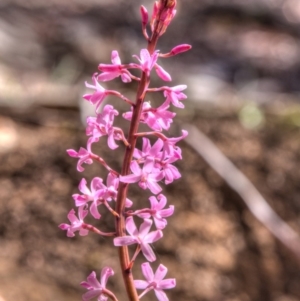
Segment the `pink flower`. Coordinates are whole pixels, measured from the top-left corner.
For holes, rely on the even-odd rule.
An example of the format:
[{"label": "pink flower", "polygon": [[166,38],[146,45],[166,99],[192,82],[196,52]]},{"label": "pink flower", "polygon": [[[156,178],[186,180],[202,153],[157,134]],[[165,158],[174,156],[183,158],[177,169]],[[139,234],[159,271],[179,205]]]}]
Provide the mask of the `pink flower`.
[{"label": "pink flower", "polygon": [[174,288],[176,285],[176,280],[173,278],[167,279],[163,279],[166,275],[168,270],[164,265],[160,264],[157,269],[155,273],[156,274],[153,274],[153,270],[148,262],[146,262],[141,265],[142,272],[146,280],[134,280],[135,287],[138,289],[144,289],[143,293],[138,297],[140,298],[143,296],[148,292],[153,289],[158,300],[161,301],[167,301],[169,300],[164,291],[162,290]]},{"label": "pink flower", "polygon": [[98,70],[105,71],[99,75],[98,78],[99,81],[108,81],[113,79],[119,76],[121,76],[122,81],[125,83],[131,82],[131,79],[130,74],[128,70],[122,66],[120,58],[117,50],[113,50],[111,56],[112,65],[104,64],[100,64],[98,68],[100,69]]},{"label": "pink flower", "polygon": [[104,99],[107,95],[108,94],[106,90],[99,84],[96,78],[97,74],[98,73],[94,73],[92,77],[92,82],[93,80],[94,85],[89,84],[86,82],[85,84],[87,88],[95,89],[96,90],[95,92],[91,94],[87,94],[83,95],[83,98],[87,100],[93,104],[96,105],[96,109],[97,111]]},{"label": "pink flower", "polygon": [[97,114],[97,117],[88,117],[87,119],[87,123],[86,134],[89,136],[100,137],[108,134],[109,131],[112,127],[114,121],[114,117],[118,115],[119,114],[117,110],[115,110],[113,106],[109,105],[105,105],[101,113]]},{"label": "pink flower", "polygon": [[151,107],[150,103],[146,102],[145,101],[143,108],[143,110],[141,116],[141,122],[143,122],[147,124],[151,129],[158,131],[162,131],[162,129],[169,130],[170,126],[170,125],[173,121],[174,116],[177,114],[166,110],[170,107],[165,103],[157,108],[151,108]]},{"label": "pink flower", "polygon": [[[173,122],[173,118],[177,114],[166,110],[170,107],[169,106],[166,102],[159,107],[157,108],[152,108],[149,102],[144,102],[143,105],[142,114],[141,112],[140,122],[145,123],[152,129],[158,131],[162,131],[162,129],[168,130],[170,128],[170,124]],[[131,120],[132,116],[132,110],[131,112],[127,112],[123,114],[123,117],[128,120]]]},{"label": "pink flower", "polygon": [[98,199],[105,193],[106,187],[103,183],[102,179],[98,177],[96,177],[92,179],[91,184],[91,190],[88,189],[86,184],[87,184],[86,180],[83,178],[80,183],[79,185],[79,189],[83,194],[84,195],[77,194],[73,194],[72,196],[75,201],[75,205],[77,206],[81,206],[86,204],[90,201],[92,201],[92,205],[90,207],[90,211],[92,215],[95,219],[100,219],[101,216],[99,212],[97,207],[102,202]]},{"label": "pink flower", "polygon": [[181,176],[181,175],[177,168],[170,163],[172,163],[178,160],[179,159],[175,156],[173,156],[162,162],[160,162],[160,163],[165,180],[165,184],[167,185],[171,183],[175,180],[180,178]]},{"label": "pink flower", "polygon": [[158,58],[158,53],[156,50],[151,56],[147,49],[141,49],[140,54],[140,58],[136,55],[132,55],[140,62],[140,66],[143,72],[145,72],[149,77],[150,73],[150,72],[154,66]]},{"label": "pink flower", "polygon": [[142,70],[144,72],[149,76],[152,69],[155,67],[156,72],[158,76],[162,79],[166,81],[171,81],[171,77],[169,73],[164,70],[160,65],[156,64],[156,62],[158,58],[158,51],[154,51],[151,55],[147,49],[142,49],[140,52],[140,58],[136,55],[132,56],[135,57],[140,63],[140,67]]},{"label": "pink flower", "polygon": [[175,144],[186,137],[188,134],[189,133],[185,130],[182,130],[182,136],[170,138],[167,138],[164,142],[163,150],[165,155],[171,157],[175,156],[176,158],[180,159],[182,158],[181,153],[181,149],[177,146]]},{"label": "pink flower", "polygon": [[83,219],[84,221],[84,219],[88,213],[88,211],[83,209],[86,206],[82,206],[78,208],[78,219],[77,216],[75,214],[75,210],[73,209],[69,212],[68,216],[67,216],[71,224],[61,224],[60,223],[59,228],[63,230],[67,230],[67,236],[69,237],[73,237],[75,236],[74,232],[79,231],[79,235],[84,236],[88,234],[88,230],[83,227],[85,225]]},{"label": "pink flower", "polygon": [[186,89],[187,86],[185,85],[179,85],[177,86],[171,87],[167,89],[164,91],[164,95],[166,98],[166,102],[168,105],[171,101],[173,105],[180,108],[184,108],[184,104],[179,101],[187,98],[187,97],[184,93],[180,92],[185,89]]},{"label": "pink flower", "polygon": [[138,159],[139,162],[144,162],[144,161],[147,157],[149,158],[153,158],[155,162],[155,159],[160,160],[162,156],[162,154],[161,150],[163,146],[163,142],[161,139],[157,139],[157,140],[151,148],[150,140],[147,138],[143,138],[143,143],[142,150],[140,150],[136,148],[135,149],[133,153],[133,157],[137,159]]},{"label": "pink flower", "polygon": [[145,26],[148,22],[148,13],[146,8],[142,5],[140,9],[140,11],[142,19],[142,24]]},{"label": "pink flower", "polygon": [[[117,196],[119,183],[119,179],[115,174],[111,173],[109,173],[107,179],[107,187],[105,192],[103,196],[103,198],[107,200],[107,201],[116,200]],[[127,207],[131,207],[133,203],[132,202],[132,201],[127,198],[126,197],[125,206]]]},{"label": "pink flower", "polygon": [[96,278],[96,274],[94,271],[87,277],[87,281],[85,281],[81,282],[81,286],[82,286],[89,290],[89,291],[82,295],[82,297],[83,301],[87,301],[96,297],[98,301],[105,301],[109,298],[104,293],[109,292],[106,288],[107,281],[110,276],[114,275],[114,271],[109,267],[104,267],[101,272],[100,283]]},{"label": "pink flower", "polygon": [[181,44],[179,45],[178,45],[173,48],[172,49],[170,52],[171,55],[177,55],[177,54],[185,52],[191,49],[192,47],[191,45],[185,44]]},{"label": "pink flower", "polygon": [[163,194],[159,194],[156,199],[156,196],[152,196],[148,199],[150,200],[151,208],[149,209],[143,209],[135,211],[134,214],[144,219],[146,218],[150,218],[152,216],[157,229],[163,229],[165,228],[167,224],[167,220],[164,218],[171,216],[174,212],[174,206],[170,205],[168,209],[162,209],[166,206],[167,200],[167,199]]},{"label": "pink flower", "polygon": [[142,169],[136,161],[132,161],[130,165],[131,170],[133,174],[125,176],[120,176],[120,181],[126,183],[134,183],[138,182],[139,186],[143,189],[145,189],[149,188],[152,193],[156,194],[160,192],[161,192],[162,188],[157,184],[157,182],[163,179],[163,175],[161,171],[156,168],[154,168],[154,160],[150,158],[147,158]]},{"label": "pink flower", "polygon": [[152,32],[154,31],[154,27],[156,19],[158,16],[158,14],[160,6],[158,1],[155,1],[154,4],[152,15],[150,23],[151,28]]},{"label": "pink flower", "polygon": [[114,117],[118,115],[119,114],[117,110],[115,110],[113,106],[109,105],[105,105],[102,112],[103,113],[97,114],[97,118],[93,117],[88,117],[87,119],[87,123],[86,134],[89,136],[93,135],[92,136],[96,138],[98,138],[105,135],[108,135],[108,145],[111,149],[115,149],[119,146],[115,143],[115,139],[119,140],[119,134],[115,132],[115,128],[113,127]]},{"label": "pink flower", "polygon": [[133,217],[128,217],[126,220],[126,229],[130,236],[126,236],[118,237],[114,238],[114,246],[122,246],[136,244],[140,244],[142,252],[147,260],[151,262],[155,261],[156,259],[155,253],[154,253],[149,244],[154,242],[160,239],[163,235],[162,231],[159,230],[153,231],[149,233],[150,229],[152,225],[152,220],[148,219],[144,219],[144,222],[141,224],[139,232],[134,222]]},{"label": "pink flower", "polygon": [[[153,12],[150,24],[152,32],[153,32],[158,21],[159,22],[164,24],[159,28],[159,36],[161,36],[166,30],[171,21],[174,17],[176,13],[175,7],[176,5],[176,1],[170,2],[170,5],[169,5],[167,10],[162,10],[161,6],[163,2],[155,1],[154,5]],[[159,12],[163,12],[160,15]]]},{"label": "pink flower", "polygon": [[78,152],[72,149],[68,149],[67,151],[68,155],[72,157],[79,158],[77,165],[77,170],[80,172],[84,171],[84,169],[82,166],[83,163],[87,164],[91,164],[93,163],[92,156],[93,158],[93,154],[91,150],[91,144],[98,141],[100,139],[98,138],[92,137],[88,140],[87,145],[87,149],[81,147]]}]

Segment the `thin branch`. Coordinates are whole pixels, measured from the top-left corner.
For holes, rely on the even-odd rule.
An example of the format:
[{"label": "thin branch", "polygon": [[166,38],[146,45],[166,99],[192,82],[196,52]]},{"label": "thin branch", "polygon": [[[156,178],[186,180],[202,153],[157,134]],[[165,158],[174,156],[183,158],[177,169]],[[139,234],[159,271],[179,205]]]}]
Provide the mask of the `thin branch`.
[{"label": "thin branch", "polygon": [[83,229],[86,229],[90,231],[98,234],[104,236],[114,236],[117,234],[114,232],[103,232],[101,231],[97,228],[89,224],[87,224],[83,223],[82,226]]}]

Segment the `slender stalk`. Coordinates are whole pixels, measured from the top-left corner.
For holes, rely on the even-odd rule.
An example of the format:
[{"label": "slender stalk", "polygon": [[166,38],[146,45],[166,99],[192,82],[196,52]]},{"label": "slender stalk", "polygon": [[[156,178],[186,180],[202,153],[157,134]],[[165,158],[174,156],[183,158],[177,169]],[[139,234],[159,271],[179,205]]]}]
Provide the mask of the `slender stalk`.
[{"label": "slender stalk", "polygon": [[[133,109],[133,113],[128,138],[129,146],[126,148],[121,175],[128,175],[133,153],[136,143],[137,138],[134,136],[137,132],[144,99],[146,90],[149,84],[150,78],[143,72],[141,79],[138,89],[136,103]],[[138,301],[139,299],[134,285],[130,262],[129,254],[127,246],[120,246],[119,249],[119,257],[124,281],[129,299],[131,301]],[[128,190],[128,184],[120,182],[119,186],[117,199],[116,206],[116,212],[120,215],[116,219],[116,230],[117,236],[125,236],[125,219],[126,217],[124,212],[126,199]]]},{"label": "slender stalk", "polygon": [[117,297],[110,291],[106,289],[104,289],[103,292],[103,294],[107,295],[110,299],[114,301],[118,301]]},{"label": "slender stalk", "polygon": [[[130,174],[130,164],[132,160],[133,152],[136,144],[138,128],[144,100],[150,81],[150,77],[143,71],[138,87],[136,97],[136,101],[133,107],[133,112],[128,136],[127,140],[129,144],[126,148],[121,174],[122,176]],[[123,278],[128,296],[130,301],[139,301],[139,297],[135,288],[132,273],[132,267],[127,246],[121,246],[119,249],[119,257]],[[115,211],[117,212],[119,216],[115,218],[116,235],[117,237],[126,235],[125,228],[125,221],[126,217],[125,210],[125,205],[128,189],[128,184],[120,182],[118,192]],[[148,50],[151,56],[155,50],[163,20],[156,24],[151,37],[148,41]],[[161,15],[162,13],[167,7],[169,0],[160,0],[163,4],[159,13]]]}]

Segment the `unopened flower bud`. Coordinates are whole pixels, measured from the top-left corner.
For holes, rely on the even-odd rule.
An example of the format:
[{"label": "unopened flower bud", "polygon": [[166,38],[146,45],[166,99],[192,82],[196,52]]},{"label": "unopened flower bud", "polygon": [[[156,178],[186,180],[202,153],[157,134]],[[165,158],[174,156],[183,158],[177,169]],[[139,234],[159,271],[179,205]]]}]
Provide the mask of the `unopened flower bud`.
[{"label": "unopened flower bud", "polygon": [[148,13],[146,8],[142,5],[140,9],[142,20],[143,25],[146,25],[148,22]]},{"label": "unopened flower bud", "polygon": [[175,0],[168,0],[167,5],[166,6],[170,9],[174,9],[176,7],[177,1]]},{"label": "unopened flower bud", "polygon": [[154,29],[155,21],[157,17],[159,10],[159,2],[157,1],[155,1],[153,9],[153,11],[150,24],[151,26],[151,30],[153,31]]},{"label": "unopened flower bud", "polygon": [[180,53],[185,52],[191,49],[193,47],[190,45],[186,44],[183,44],[179,45],[175,47],[170,51],[170,55],[176,55]]}]

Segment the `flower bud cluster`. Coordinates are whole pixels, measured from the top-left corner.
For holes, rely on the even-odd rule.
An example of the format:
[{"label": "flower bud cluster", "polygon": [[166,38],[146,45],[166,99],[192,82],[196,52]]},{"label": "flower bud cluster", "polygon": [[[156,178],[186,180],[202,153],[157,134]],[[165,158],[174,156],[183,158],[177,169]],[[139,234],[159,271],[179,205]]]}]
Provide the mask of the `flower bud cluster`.
[{"label": "flower bud cluster", "polygon": [[[91,89],[90,93],[82,97],[95,106],[95,117],[87,117],[86,134],[88,138],[86,147],[78,150],[67,150],[68,155],[77,159],[77,170],[82,173],[85,164],[100,163],[108,172],[106,180],[95,176],[88,185],[87,179],[82,179],[79,184],[80,193],[73,195],[78,216],[73,208],[68,214],[69,224],[61,224],[60,228],[67,231],[67,237],[73,237],[77,231],[83,236],[91,232],[104,236],[113,236],[113,246],[125,248],[130,245],[136,245],[136,250],[131,259],[123,258],[127,265],[120,267],[128,271],[132,269],[136,257],[141,252],[147,261],[141,265],[142,272],[146,280],[127,280],[127,285],[143,291],[137,299],[129,295],[130,300],[137,300],[153,289],[159,301],[169,300],[163,290],[175,287],[176,283],[175,279],[163,279],[167,272],[167,268],[161,264],[154,274],[149,263],[157,259],[150,245],[163,237],[163,230],[167,224],[167,218],[174,213],[174,205],[167,206],[167,198],[162,193],[161,183],[170,184],[181,176],[179,171],[173,164],[178,160],[182,160],[181,151],[177,143],[188,135],[183,129],[181,136],[169,138],[163,134],[162,130],[168,130],[176,114],[169,110],[172,105],[183,109],[186,96],[182,91],[186,89],[185,85],[150,88],[150,73],[154,69],[158,77],[167,82],[171,81],[171,75],[158,64],[159,57],[166,58],[188,50],[192,47],[183,43],[175,47],[168,53],[162,54],[156,50],[141,49],[139,56],[133,55],[137,62],[122,64],[117,50],[112,51],[111,58],[112,64],[100,64],[98,68],[101,73],[95,73],[92,77],[92,84],[86,83],[86,87]],[[107,278],[115,273],[110,267],[104,267],[99,282],[94,271],[80,284],[88,290],[83,296],[84,301],[97,297],[99,301],[109,299],[117,300],[116,296],[106,288]],[[176,1],[161,1],[155,3],[150,25],[152,36],[156,33],[157,38],[163,34],[176,12],[175,7]],[[126,153],[124,157],[124,165],[121,172],[113,170],[102,157],[92,151],[92,145],[106,136],[108,147],[114,151],[122,142],[126,148]],[[105,89],[100,83],[112,80],[120,77],[125,84],[135,80],[138,84],[138,93],[135,102],[129,99],[117,91]],[[128,184],[136,183],[144,190],[149,189],[153,195],[149,198],[150,206],[145,208],[142,200],[138,205],[143,208],[134,211],[130,209],[133,202],[127,198],[127,192]],[[103,103],[108,95],[113,95],[128,104],[129,108],[121,117],[131,122],[129,134],[125,135],[121,128],[114,126],[114,121],[120,114],[112,105]],[[116,232],[110,233],[103,232],[95,226],[84,222],[85,217],[89,214],[96,220],[102,219],[98,208],[102,205],[107,208],[107,213],[112,215],[116,223]],[[153,107],[144,97],[151,93],[162,93],[166,99],[159,107]],[[148,36],[146,27],[149,19],[147,10],[142,6],[141,11],[143,32],[150,46],[152,40]],[[144,123],[151,129],[147,132],[138,132],[138,123]],[[140,70],[141,76],[137,77],[131,73],[132,69]],[[135,146],[137,139],[142,139],[142,149]],[[142,219],[141,226],[137,228],[135,219]],[[152,145],[147,136],[156,139]],[[127,291],[131,291],[132,287],[127,287]],[[129,168],[123,168],[127,164]]]}]

